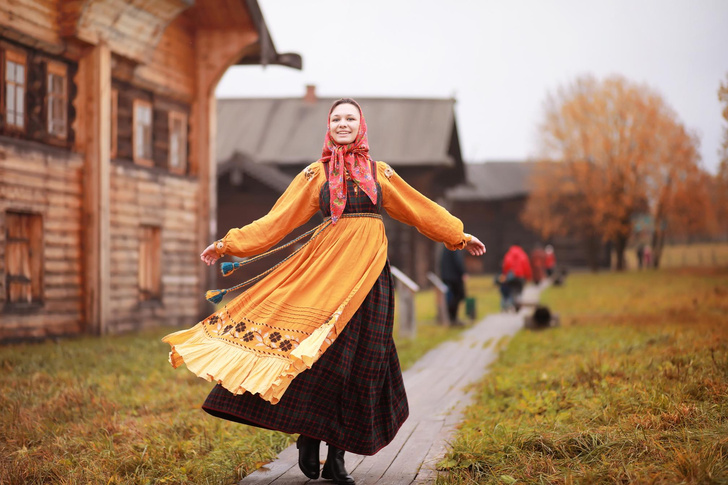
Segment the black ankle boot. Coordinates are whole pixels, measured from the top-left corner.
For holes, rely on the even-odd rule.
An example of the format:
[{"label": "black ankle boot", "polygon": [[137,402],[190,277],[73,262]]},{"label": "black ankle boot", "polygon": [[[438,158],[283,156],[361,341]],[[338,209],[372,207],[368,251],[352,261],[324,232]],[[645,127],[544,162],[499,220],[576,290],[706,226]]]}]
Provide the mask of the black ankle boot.
[{"label": "black ankle boot", "polygon": [[326,461],[323,468],[321,476],[325,479],[333,480],[336,485],[355,485],[354,479],[350,476],[345,468],[344,457],[344,450],[339,449],[329,445],[329,447]]},{"label": "black ankle boot", "polygon": [[298,463],[301,470],[305,476],[311,479],[316,479],[319,477],[320,467],[319,452],[320,440],[308,437],[300,434],[296,444],[299,451]]}]

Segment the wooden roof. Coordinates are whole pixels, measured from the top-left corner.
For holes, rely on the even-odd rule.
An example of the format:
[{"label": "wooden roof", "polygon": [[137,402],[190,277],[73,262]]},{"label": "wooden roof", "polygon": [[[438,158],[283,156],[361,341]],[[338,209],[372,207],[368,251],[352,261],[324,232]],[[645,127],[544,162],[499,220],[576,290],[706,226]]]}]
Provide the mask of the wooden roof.
[{"label": "wooden roof", "polygon": [[[297,69],[302,69],[302,59],[299,54],[291,53],[278,53],[274,45],[257,0],[217,0],[229,3],[235,3],[240,4],[244,1],[255,29],[259,34],[259,38],[255,45],[238,61],[238,64],[245,65],[256,64],[264,65],[273,64],[280,65]],[[204,1],[209,4],[209,0]]]},{"label": "wooden roof", "polygon": [[0,6],[0,31],[5,37],[38,46],[49,53],[63,54],[70,48],[66,40],[75,39],[94,45],[102,41],[107,42],[112,52],[137,63],[147,64],[152,61],[152,54],[170,23],[176,20],[183,22],[188,29],[198,31],[235,32],[246,31],[258,33],[258,40],[247,49],[236,62],[240,64],[277,64],[300,69],[302,65],[301,55],[291,53],[277,53],[259,6],[256,0],[65,0],[61,2],[14,2]]},{"label": "wooden roof", "polygon": [[480,200],[493,200],[524,196],[530,194],[529,178],[537,163],[529,161],[495,161],[491,162],[466,164],[465,169],[467,182],[451,189],[446,192],[446,197],[451,200],[467,201]]},{"label": "wooden roof", "polygon": [[271,188],[279,193],[283,193],[294,179],[294,177],[283,172],[274,166],[256,163],[247,156],[236,153],[224,162],[219,164],[217,173],[218,177],[226,176],[231,173],[237,171],[241,174],[250,175],[259,182]]},{"label": "wooden roof", "polygon": [[[239,99],[218,99],[218,112],[217,156],[218,163],[224,162],[236,153],[243,154],[261,164],[298,165],[311,163],[320,157],[327,125],[327,115],[334,98],[320,98],[309,102],[303,98],[243,98]],[[399,166],[429,166],[452,167],[462,164],[455,120],[454,99],[357,98],[366,117],[371,157]]]}]

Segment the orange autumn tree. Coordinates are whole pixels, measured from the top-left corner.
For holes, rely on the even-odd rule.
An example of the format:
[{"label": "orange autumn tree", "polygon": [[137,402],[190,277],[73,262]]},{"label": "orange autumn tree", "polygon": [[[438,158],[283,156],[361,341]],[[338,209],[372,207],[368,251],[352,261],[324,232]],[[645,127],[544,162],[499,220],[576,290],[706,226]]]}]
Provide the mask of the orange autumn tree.
[{"label": "orange autumn tree", "polygon": [[586,242],[593,268],[599,240],[612,242],[617,258],[617,269],[624,269],[624,253],[633,230],[633,220],[638,214],[651,213],[659,232],[654,251],[659,252],[671,224],[678,221],[677,214],[685,212],[684,204],[693,205],[695,200],[684,200],[683,196],[700,174],[697,140],[682,125],[674,112],[657,93],[646,87],[617,76],[600,81],[587,75],[551,95],[546,100],[544,118],[540,128],[542,158],[553,162],[543,162],[532,178],[532,191],[522,216],[525,223],[546,238],[556,235],[578,235]]},{"label": "orange autumn tree", "polygon": [[723,139],[721,146],[721,164],[724,165],[728,164],[728,74],[726,74],[726,84],[721,83],[718,94],[719,101],[724,104],[722,115],[727,124],[724,126]]},{"label": "orange autumn tree", "polygon": [[711,184],[711,176],[700,168],[697,137],[686,132],[685,127],[671,119],[662,119],[657,129],[661,135],[655,145],[657,150],[650,159],[646,190],[654,223],[652,238],[653,262],[655,268],[659,266],[667,234],[683,236],[708,233],[713,217],[713,211],[709,191],[704,190]]},{"label": "orange autumn tree", "polygon": [[718,172],[712,181],[712,189],[713,208],[715,212],[715,218],[716,226],[715,231],[724,241],[728,236],[728,159],[724,158],[720,161]]},{"label": "orange autumn tree", "polygon": [[719,99],[723,106],[722,116],[726,123],[723,128],[723,138],[720,153],[720,161],[718,171],[714,179],[713,204],[715,211],[717,226],[717,232],[723,237],[728,237],[728,74],[726,74],[726,83],[721,83],[718,94]]}]

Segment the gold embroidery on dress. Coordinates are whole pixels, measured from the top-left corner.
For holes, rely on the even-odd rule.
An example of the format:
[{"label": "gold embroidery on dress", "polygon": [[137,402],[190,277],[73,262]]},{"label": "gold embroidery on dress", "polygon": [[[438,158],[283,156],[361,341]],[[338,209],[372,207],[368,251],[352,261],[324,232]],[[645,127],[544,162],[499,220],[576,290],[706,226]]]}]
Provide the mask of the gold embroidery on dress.
[{"label": "gold embroidery on dress", "polygon": [[307,180],[307,181],[311,181],[314,177],[315,175],[315,171],[312,167],[308,166],[304,171],[304,174]]},{"label": "gold embroidery on dress", "polygon": [[394,174],[394,170],[387,164],[385,164],[386,169],[385,167],[384,175],[388,178],[386,179],[391,179],[391,178]]}]

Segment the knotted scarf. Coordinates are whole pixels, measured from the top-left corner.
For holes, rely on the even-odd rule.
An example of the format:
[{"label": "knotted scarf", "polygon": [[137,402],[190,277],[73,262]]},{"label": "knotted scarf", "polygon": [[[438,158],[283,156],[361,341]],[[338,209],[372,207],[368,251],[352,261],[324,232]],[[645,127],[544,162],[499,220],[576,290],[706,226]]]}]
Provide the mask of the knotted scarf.
[{"label": "knotted scarf", "polygon": [[[367,128],[363,113],[359,105],[355,104],[360,114],[360,123],[359,130],[355,139],[352,143],[345,145],[339,145],[332,138],[330,132],[330,115],[334,108],[330,111],[322,154],[321,161],[328,161],[331,220],[332,224],[336,224],[344,210],[347,199],[347,187],[345,176],[347,172],[356,184],[365,192],[372,202],[376,205],[377,197],[376,185],[371,170],[367,132]],[[341,104],[354,104],[348,101]]]}]

